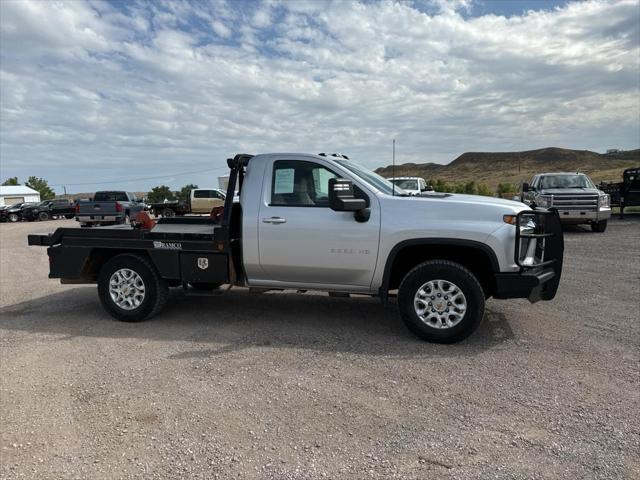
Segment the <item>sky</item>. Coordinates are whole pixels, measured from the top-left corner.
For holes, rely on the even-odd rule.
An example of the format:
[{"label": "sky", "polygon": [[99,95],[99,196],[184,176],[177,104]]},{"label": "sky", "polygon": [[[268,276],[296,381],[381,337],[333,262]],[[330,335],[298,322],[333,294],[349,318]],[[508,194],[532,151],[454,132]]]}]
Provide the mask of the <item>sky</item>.
[{"label": "sky", "polygon": [[552,146],[603,151],[609,148],[631,149],[640,146],[640,1],[451,0],[379,1],[268,0],[259,2],[214,0],[184,1],[4,1],[0,2],[0,179],[35,175],[47,179],[57,192],[87,192],[108,188],[142,191],[163,183],[175,189],[188,183],[216,187],[218,176],[226,174],[226,158],[240,152],[340,152],[370,168],[391,164],[392,140],[396,139],[397,163],[449,162],[466,151],[518,151]]}]

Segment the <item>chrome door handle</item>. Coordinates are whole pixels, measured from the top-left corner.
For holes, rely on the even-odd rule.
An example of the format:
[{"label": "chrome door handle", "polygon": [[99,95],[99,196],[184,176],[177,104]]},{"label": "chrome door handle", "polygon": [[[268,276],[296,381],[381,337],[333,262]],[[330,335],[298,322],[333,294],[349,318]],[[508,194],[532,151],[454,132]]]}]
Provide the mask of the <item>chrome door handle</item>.
[{"label": "chrome door handle", "polygon": [[279,217],[272,217],[268,218],[263,218],[262,221],[264,223],[279,224],[286,223],[286,219]]}]

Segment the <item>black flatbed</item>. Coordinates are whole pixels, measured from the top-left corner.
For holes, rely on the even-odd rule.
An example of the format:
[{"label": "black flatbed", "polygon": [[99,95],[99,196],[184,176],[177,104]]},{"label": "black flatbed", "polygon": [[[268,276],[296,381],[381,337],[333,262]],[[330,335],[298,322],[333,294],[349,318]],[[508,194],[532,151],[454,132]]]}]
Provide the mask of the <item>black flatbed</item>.
[{"label": "black flatbed", "polygon": [[130,241],[206,242],[211,243],[226,240],[218,233],[225,228],[207,218],[191,217],[193,218],[180,218],[160,219],[155,228],[148,230],[134,228],[128,225],[119,225],[107,227],[99,227],[90,229],[76,228],[59,228],[51,233],[28,234],[28,244],[34,246],[75,245],[79,243],[94,245],[105,242],[113,246],[113,241],[117,240],[125,242]]},{"label": "black flatbed", "polygon": [[209,217],[172,217],[159,219],[154,227],[149,229],[120,225],[87,229],[83,228],[59,228],[52,233],[28,235],[28,245],[46,246],[50,262],[50,278],[58,278],[64,283],[95,283],[101,267],[112,257],[120,255],[134,255],[151,264],[156,274],[170,284],[223,284],[242,281],[243,275],[238,217],[232,222],[232,213],[240,214],[240,205],[233,205],[233,195],[237,181],[241,186],[244,176],[244,170],[251,155],[238,155],[227,161],[230,168],[230,179],[222,217],[216,220]]}]

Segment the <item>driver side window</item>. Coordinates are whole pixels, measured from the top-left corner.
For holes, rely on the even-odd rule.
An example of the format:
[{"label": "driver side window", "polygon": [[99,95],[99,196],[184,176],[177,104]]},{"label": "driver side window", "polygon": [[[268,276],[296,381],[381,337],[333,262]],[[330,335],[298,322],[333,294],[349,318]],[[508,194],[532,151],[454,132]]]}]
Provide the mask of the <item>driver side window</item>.
[{"label": "driver side window", "polygon": [[274,163],[271,192],[271,206],[322,207],[328,207],[328,183],[330,178],[339,178],[336,174],[323,166],[313,162],[293,160],[281,160]]}]

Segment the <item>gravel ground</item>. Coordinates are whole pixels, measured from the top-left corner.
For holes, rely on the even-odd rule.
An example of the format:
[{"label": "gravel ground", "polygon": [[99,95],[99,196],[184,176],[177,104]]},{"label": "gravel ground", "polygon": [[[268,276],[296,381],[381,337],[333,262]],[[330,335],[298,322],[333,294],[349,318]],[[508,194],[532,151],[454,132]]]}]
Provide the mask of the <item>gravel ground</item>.
[{"label": "gravel ground", "polygon": [[447,346],[422,343],[405,330],[393,304],[383,308],[376,299],[281,293],[258,295],[239,288],[222,297],[188,298],[175,291],[165,312],[147,323],[127,324],[114,321],[101,310],[94,286],[64,286],[47,278],[48,262],[44,248],[26,247],[27,232],[46,231],[73,221],[0,225],[1,478],[247,478],[304,479],[339,478],[529,479],[640,478],[640,316],[640,217],[613,221],[605,234],[594,234],[580,227],[566,232],[565,274],[556,300],[532,305],[525,301],[489,301],[487,315],[479,330],[464,343]]}]

